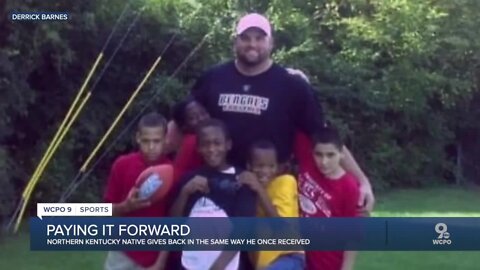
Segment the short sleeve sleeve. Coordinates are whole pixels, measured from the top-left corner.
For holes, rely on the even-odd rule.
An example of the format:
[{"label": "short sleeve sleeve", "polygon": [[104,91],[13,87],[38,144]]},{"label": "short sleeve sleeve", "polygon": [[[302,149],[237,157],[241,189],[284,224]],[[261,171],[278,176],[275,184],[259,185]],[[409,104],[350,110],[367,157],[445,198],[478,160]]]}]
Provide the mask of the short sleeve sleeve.
[{"label": "short sleeve sleeve", "polygon": [[269,194],[271,198],[272,203],[276,209],[280,217],[299,217],[298,196],[298,192],[297,181],[293,176],[289,175],[283,175],[273,181],[275,181],[271,187],[269,187]]},{"label": "short sleeve sleeve", "polygon": [[125,195],[123,191],[121,178],[121,174],[120,170],[121,168],[120,159],[118,159],[113,163],[108,179],[106,189],[104,195],[104,201],[108,203],[119,203],[124,199]]}]

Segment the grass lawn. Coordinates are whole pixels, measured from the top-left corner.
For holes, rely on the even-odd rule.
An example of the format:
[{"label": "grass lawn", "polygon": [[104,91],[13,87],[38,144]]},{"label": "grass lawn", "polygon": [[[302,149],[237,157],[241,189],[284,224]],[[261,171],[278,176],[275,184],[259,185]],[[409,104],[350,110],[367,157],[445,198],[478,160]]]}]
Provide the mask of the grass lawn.
[{"label": "grass lawn", "polygon": [[[470,190],[454,188],[438,188],[440,189],[418,190],[400,190],[378,197],[376,210],[373,215],[379,217],[480,217],[480,189]],[[460,252],[361,252],[358,256],[356,270],[378,270],[382,269],[403,270],[431,269],[438,270],[476,270],[480,269],[479,262],[480,251],[470,252],[458,251]]]},{"label": "grass lawn", "polygon": [[[433,217],[437,216],[464,217],[480,217],[480,190],[470,190],[455,188],[438,188],[440,189],[416,190],[400,190],[379,196],[374,216],[385,217]],[[65,269],[102,269],[105,252],[35,252],[29,251],[29,233],[23,233],[19,235],[0,240],[0,269],[30,270]],[[476,270],[480,269],[479,263],[480,251],[478,252],[361,252],[358,257],[357,270],[415,270],[419,269],[450,270]]]}]

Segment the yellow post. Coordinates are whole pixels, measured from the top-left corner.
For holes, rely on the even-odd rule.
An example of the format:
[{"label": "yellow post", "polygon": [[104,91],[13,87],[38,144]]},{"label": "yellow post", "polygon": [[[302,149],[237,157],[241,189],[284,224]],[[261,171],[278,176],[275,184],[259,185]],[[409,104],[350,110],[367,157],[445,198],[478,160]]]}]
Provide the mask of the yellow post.
[{"label": "yellow post", "polygon": [[86,96],[82,101],[78,108],[75,112],[71,119],[66,126],[62,131],[59,138],[55,143],[41,167],[40,166],[39,172],[36,176],[36,178],[32,178],[30,188],[27,192],[24,198],[22,207],[15,223],[14,232],[17,232],[25,211],[26,207],[28,204],[31,195],[46,166],[52,157],[54,153],[67,133],[73,123],[90,97],[91,97],[91,92],[88,92]]},{"label": "yellow post", "polygon": [[159,56],[149,70],[141,82],[131,96],[111,125],[100,141],[96,146],[82,166],[79,172],[85,172],[89,164],[100,148],[104,143],[117,124],[140,91],[157,66],[161,59],[161,56]]},{"label": "yellow post", "polygon": [[103,53],[100,53],[97,58],[90,70],[88,74],[76,96],[67,113],[61,123],[52,140],[49,145],[40,162],[37,166],[32,176],[27,183],[27,185],[23,191],[22,198],[25,198],[26,194],[30,191],[31,187],[31,183],[32,179],[36,178],[39,173],[40,173],[40,169],[45,161],[49,153],[58,139],[64,127],[77,104],[86,88],[86,87],[103,56]]}]

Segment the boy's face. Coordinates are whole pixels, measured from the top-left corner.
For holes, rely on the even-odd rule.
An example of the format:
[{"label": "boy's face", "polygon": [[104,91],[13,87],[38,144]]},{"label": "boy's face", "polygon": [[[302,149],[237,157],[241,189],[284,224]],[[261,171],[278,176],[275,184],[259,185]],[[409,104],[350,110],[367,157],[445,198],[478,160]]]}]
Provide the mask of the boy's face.
[{"label": "boy's face", "polygon": [[137,132],[136,137],[136,141],[139,146],[140,150],[144,157],[148,162],[153,162],[157,160],[162,154],[165,137],[165,129],[162,127],[141,127]]},{"label": "boy's face", "polygon": [[193,101],[186,106],[185,111],[185,121],[187,130],[192,131],[194,131],[200,122],[209,118],[209,115],[205,108],[202,105],[195,101]]},{"label": "boy's face", "polygon": [[275,177],[278,171],[278,164],[277,160],[276,153],[273,149],[253,149],[252,156],[249,164],[249,170],[256,174],[261,184],[265,186],[269,183],[270,179],[271,180]]},{"label": "boy's face", "polygon": [[313,154],[317,167],[324,175],[329,176],[333,175],[341,168],[340,161],[343,156],[340,149],[335,145],[331,143],[317,143],[313,150]]},{"label": "boy's face", "polygon": [[198,150],[204,161],[207,165],[213,168],[220,168],[226,164],[226,157],[228,152],[231,148],[231,141],[226,138],[224,133],[221,128],[217,127],[206,127],[201,130],[198,139]]}]

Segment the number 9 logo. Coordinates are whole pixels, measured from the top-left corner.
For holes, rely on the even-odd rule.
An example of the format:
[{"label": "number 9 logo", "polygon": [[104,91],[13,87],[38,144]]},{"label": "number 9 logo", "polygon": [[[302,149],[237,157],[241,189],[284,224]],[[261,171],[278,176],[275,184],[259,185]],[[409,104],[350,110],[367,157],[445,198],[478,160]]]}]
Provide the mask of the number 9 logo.
[{"label": "number 9 logo", "polygon": [[435,231],[439,234],[438,239],[448,239],[450,235],[449,234],[447,231],[448,230],[448,226],[444,223],[437,223],[435,227]]}]

